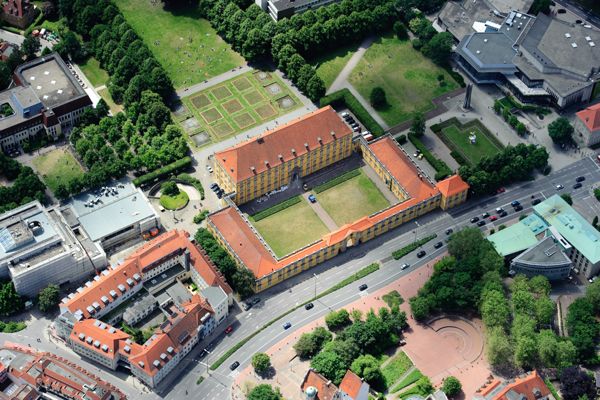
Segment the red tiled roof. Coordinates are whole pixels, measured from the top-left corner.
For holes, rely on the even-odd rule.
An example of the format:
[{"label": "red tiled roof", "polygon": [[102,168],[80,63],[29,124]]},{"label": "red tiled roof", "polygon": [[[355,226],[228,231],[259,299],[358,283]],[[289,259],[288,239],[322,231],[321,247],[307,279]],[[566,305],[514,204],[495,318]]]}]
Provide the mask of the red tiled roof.
[{"label": "red tiled roof", "polygon": [[363,382],[360,377],[353,373],[352,371],[348,370],[340,384],[339,389],[348,395],[352,399],[356,399],[360,391]]},{"label": "red tiled roof", "polygon": [[307,372],[301,385],[301,388],[304,394],[309,387],[313,387],[317,389],[317,395],[314,400],[332,400],[336,394],[337,390],[337,387],[323,376],[311,369],[310,368]]},{"label": "red tiled roof", "polygon": [[454,175],[447,178],[437,183],[436,185],[439,191],[446,197],[452,196],[457,194],[468,190],[470,186],[458,175]]},{"label": "red tiled roof", "polygon": [[[528,400],[535,400],[539,398],[535,396],[535,391],[539,390],[542,398],[551,394],[549,389],[543,380],[535,370],[522,378],[517,378],[514,382],[507,385],[498,393],[491,398],[493,400],[509,400],[515,397],[507,394],[512,391],[524,397]],[[487,393],[491,393],[488,390]]]},{"label": "red tiled roof", "polygon": [[[220,152],[215,153],[215,160],[222,165],[224,169],[235,182],[240,182],[253,176],[297,157],[301,156],[318,147],[332,142],[348,135],[352,135],[352,130],[348,127],[331,107],[327,106],[288,123],[268,132]],[[335,132],[335,138],[331,133]],[[291,151],[295,149],[295,154]]]},{"label": "red tiled roof", "polygon": [[592,132],[600,129],[600,103],[589,107],[583,110],[576,113],[576,115],[586,126]]},{"label": "red tiled roof", "polygon": [[[104,357],[114,359],[125,344],[125,340],[129,338],[128,334],[119,329],[115,328],[96,319],[86,319],[75,323],[70,335],[70,340],[98,353]],[[133,342],[130,347],[136,344]],[[95,347],[95,343],[100,345]],[[102,347],[105,346],[106,352]]]}]

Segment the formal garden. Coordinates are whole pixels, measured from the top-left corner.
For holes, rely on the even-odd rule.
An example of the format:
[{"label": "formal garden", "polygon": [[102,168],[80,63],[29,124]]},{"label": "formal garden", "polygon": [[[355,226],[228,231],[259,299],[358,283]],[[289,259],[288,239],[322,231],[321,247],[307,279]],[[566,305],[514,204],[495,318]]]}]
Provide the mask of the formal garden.
[{"label": "formal garden", "polygon": [[220,84],[183,99],[183,104],[193,117],[185,119],[180,118],[180,123],[198,146],[211,140],[217,142],[263,123],[270,121],[295,109],[302,105],[299,100],[275,73],[257,70],[245,73]]},{"label": "formal garden", "polygon": [[60,184],[65,182],[69,182],[74,179],[79,179],[83,176],[84,172],[81,166],[69,150],[68,148],[60,148],[45,153],[34,158],[33,161],[33,166],[44,182],[54,193]]},{"label": "formal garden", "polygon": [[164,10],[162,2],[150,2],[146,0],[119,0],[116,4],[127,20],[150,49],[170,77],[176,89],[190,86],[226,72],[243,64],[245,60],[237,53],[220,37],[207,20],[203,19],[199,9],[191,6],[181,6],[175,10]]}]

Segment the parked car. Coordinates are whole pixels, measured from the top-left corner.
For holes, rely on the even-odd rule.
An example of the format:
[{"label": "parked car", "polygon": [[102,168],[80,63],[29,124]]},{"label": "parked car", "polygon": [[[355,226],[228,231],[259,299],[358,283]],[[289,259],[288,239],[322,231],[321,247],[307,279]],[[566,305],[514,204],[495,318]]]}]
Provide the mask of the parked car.
[{"label": "parked car", "polygon": [[521,211],[523,210],[523,206],[519,205],[513,208],[515,209],[513,210],[517,211]]},{"label": "parked car", "polygon": [[581,182],[585,181],[586,178],[584,176],[580,176],[576,178],[576,182]]},{"label": "parked car", "polygon": [[403,346],[406,345],[406,340],[402,339],[399,341],[399,346]]},{"label": "parked car", "polygon": [[350,116],[348,112],[342,112],[341,115],[343,118],[346,118]]},{"label": "parked car", "polygon": [[417,149],[413,155],[414,157],[418,157],[421,153],[421,151]]},{"label": "parked car", "polygon": [[252,304],[248,303],[242,303],[242,308],[244,311],[248,311],[251,307],[252,309]]},{"label": "parked car", "polygon": [[423,250],[422,250],[417,253],[417,257],[420,258],[424,257],[426,254],[427,253]]},{"label": "parked car", "polygon": [[360,133],[362,130],[363,129],[359,126],[353,128],[353,132]]},{"label": "parked car", "polygon": [[305,309],[308,310],[312,309],[314,306],[314,305],[311,301],[309,304],[308,302],[305,306]]},{"label": "parked car", "polygon": [[366,284],[362,284],[358,287],[359,291],[363,291],[367,289],[368,287],[368,285]]},{"label": "parked car", "polygon": [[577,183],[573,185],[573,189],[577,189],[582,187],[582,184],[578,182],[579,183]]},{"label": "parked car", "polygon": [[434,244],[434,248],[437,249],[441,248],[443,246],[443,242],[441,241],[438,242]]},{"label": "parked car", "polygon": [[509,214],[505,211],[503,211],[498,215],[502,218],[503,217],[505,217]]},{"label": "parked car", "polygon": [[482,220],[478,222],[477,225],[477,226],[481,227],[485,225],[486,223],[486,221],[484,220]]},{"label": "parked car", "polygon": [[555,185],[556,190],[561,190],[565,187],[561,184],[556,184],[558,185]]},{"label": "parked car", "polygon": [[445,231],[446,235],[449,235],[453,233],[453,229],[449,228]]},{"label": "parked car", "polygon": [[401,270],[404,270],[410,267],[410,264],[406,263],[404,263],[403,265],[402,263]]},{"label": "parked car", "polygon": [[353,128],[359,127],[359,124],[355,122],[354,122],[349,125]]},{"label": "parked car", "polygon": [[216,193],[217,197],[220,199],[222,198],[224,194],[224,190],[223,189],[219,189]]},{"label": "parked car", "polygon": [[503,187],[499,187],[501,188],[498,188],[496,192],[497,194],[504,193],[506,189]]},{"label": "parked car", "polygon": [[312,203],[316,203],[317,201],[316,197],[312,194],[311,193],[308,197],[308,200]]},{"label": "parked car", "polygon": [[290,328],[291,327],[291,323],[289,322],[287,322],[283,324],[283,329],[286,330]]},{"label": "parked car", "polygon": [[485,212],[482,214],[482,218],[485,218],[489,217],[489,213],[487,212]]},{"label": "parked car", "polygon": [[226,333],[224,334],[228,334],[232,332],[233,330],[233,325],[232,327],[231,325],[227,327],[224,332]]},{"label": "parked car", "polygon": [[511,202],[511,206],[515,207],[520,205],[520,202],[516,200]]},{"label": "parked car", "polygon": [[240,363],[237,361],[233,362],[230,366],[230,370],[235,370],[238,366],[239,368]]},{"label": "parked car", "polygon": [[470,219],[470,221],[471,223],[475,223],[479,221],[479,217],[474,217]]},{"label": "parked car", "polygon": [[496,213],[500,214],[501,213],[504,211],[503,208],[499,207],[495,209]]},{"label": "parked car", "polygon": [[256,297],[251,300],[251,304],[254,305],[258,304],[261,300],[259,297]]},{"label": "parked car", "polygon": [[536,205],[540,203],[541,203],[541,199],[535,199],[532,201],[532,205]]},{"label": "parked car", "polygon": [[488,219],[491,221],[492,221],[492,222],[497,220],[499,218],[496,216],[492,216]]}]

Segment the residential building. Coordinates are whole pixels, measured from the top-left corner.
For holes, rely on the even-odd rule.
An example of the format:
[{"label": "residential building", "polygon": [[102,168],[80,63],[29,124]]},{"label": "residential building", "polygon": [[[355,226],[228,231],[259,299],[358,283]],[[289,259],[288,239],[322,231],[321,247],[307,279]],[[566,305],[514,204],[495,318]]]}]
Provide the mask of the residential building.
[{"label": "residential building", "polygon": [[23,142],[42,134],[54,139],[64,134],[68,134],[75,123],[79,120],[85,109],[92,106],[92,102],[81,86],[73,76],[60,56],[56,52],[19,65],[12,76],[16,85],[0,93],[0,110],[12,110],[12,114],[5,114],[0,120],[0,151],[9,152],[20,147]]},{"label": "residential building", "polygon": [[349,369],[340,383],[339,388],[329,380],[311,368],[310,368],[305,375],[301,386],[301,390],[307,400],[368,400],[369,396],[369,384],[365,382]]},{"label": "residential building", "polygon": [[522,102],[534,102],[554,106],[561,109],[571,105],[589,102],[592,96],[594,85],[600,78],[600,49],[595,45],[600,43],[600,30],[587,23],[576,24],[564,21],[555,16],[548,16],[541,13],[536,17],[516,11],[511,11],[500,26],[488,24],[478,31],[467,35],[461,39],[456,50],[458,64],[471,79],[479,84],[491,83],[506,86]]},{"label": "residential building", "polygon": [[[250,269],[256,277],[254,290],[260,292],[327,260],[351,247],[372,239],[404,223],[427,213],[441,206],[448,208],[464,202],[469,186],[458,177],[450,178],[451,182],[442,181],[436,184],[417,166],[391,136],[386,135],[368,143],[361,135],[352,141],[352,134],[339,117],[329,106],[267,134],[216,154],[217,180],[230,194],[224,198],[227,207],[209,215],[207,219],[208,228],[241,267]],[[237,206],[239,202],[263,196],[268,191],[277,190],[281,187],[349,156],[357,152],[362,159],[377,175],[397,199],[395,203],[384,209],[359,219],[323,236],[320,240],[281,257],[277,256]],[[238,184],[250,179],[254,183]],[[242,195],[237,195],[238,188],[244,191]],[[296,152],[298,158],[288,158]]]},{"label": "residential building", "polygon": [[349,156],[352,152],[352,130],[341,119],[331,107],[327,106],[280,127],[247,141],[214,154],[216,181],[228,193],[236,193],[232,199],[237,204],[242,204],[324,168]]},{"label": "residential building", "polygon": [[61,357],[47,352],[39,352],[30,347],[13,344],[7,342],[0,349],[0,400],[35,400],[43,398],[81,400],[125,400],[126,396],[120,390],[72,362]]},{"label": "residential building", "polygon": [[582,137],[586,146],[592,147],[600,144],[600,102],[583,110],[576,113],[574,128],[577,133]]},{"label": "residential building", "polygon": [[310,9],[315,9],[319,7],[339,1],[340,0],[255,0],[255,3],[265,11],[276,21],[283,18],[288,18],[295,14],[304,12]]},{"label": "residential building", "polygon": [[69,229],[61,213],[55,208],[46,209],[37,200],[0,215],[0,278],[12,280],[17,292],[21,295],[33,298],[50,283],[59,285],[80,282],[107,265],[106,255],[101,246],[83,235],[77,235]]},{"label": "residential building", "polygon": [[556,400],[540,375],[535,370],[508,381],[503,381],[496,379],[490,383],[482,387],[477,395],[475,395],[474,400],[511,400],[515,399],[524,400]]},{"label": "residential building", "polygon": [[34,20],[40,12],[30,0],[7,0],[3,2],[0,18],[7,23],[18,28],[23,29],[27,28]]},{"label": "residential building", "polygon": [[[233,304],[232,290],[204,252],[191,242],[188,234],[181,231],[174,230],[161,235],[147,243],[120,264],[112,266],[63,299],[60,305],[60,314],[55,323],[58,334],[65,339],[73,350],[111,369],[116,369],[121,363],[129,366],[133,374],[150,387],[156,386],[200,340],[211,333],[228,315],[228,307]],[[110,325],[121,318],[120,314],[128,312],[129,305],[140,312],[149,314],[158,304],[166,320],[155,331],[153,336],[144,343],[135,343],[130,335]],[[190,279],[198,288],[196,292],[180,300],[176,298],[160,302],[156,299],[165,289]],[[130,318],[137,323],[140,318]],[[138,302],[140,292],[144,294]],[[153,300],[145,299],[154,296]]]}]

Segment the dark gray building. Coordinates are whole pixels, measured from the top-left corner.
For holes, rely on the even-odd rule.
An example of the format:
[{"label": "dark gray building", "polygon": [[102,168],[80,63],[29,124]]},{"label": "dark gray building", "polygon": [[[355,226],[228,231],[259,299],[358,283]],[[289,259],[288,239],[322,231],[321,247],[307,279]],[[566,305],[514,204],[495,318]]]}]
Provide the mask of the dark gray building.
[{"label": "dark gray building", "polygon": [[531,247],[519,255],[511,261],[510,270],[510,274],[523,274],[529,277],[538,275],[542,275],[551,280],[561,280],[566,279],[569,275],[572,263],[565,249],[558,240],[557,241],[553,235],[547,236],[537,244]]}]

